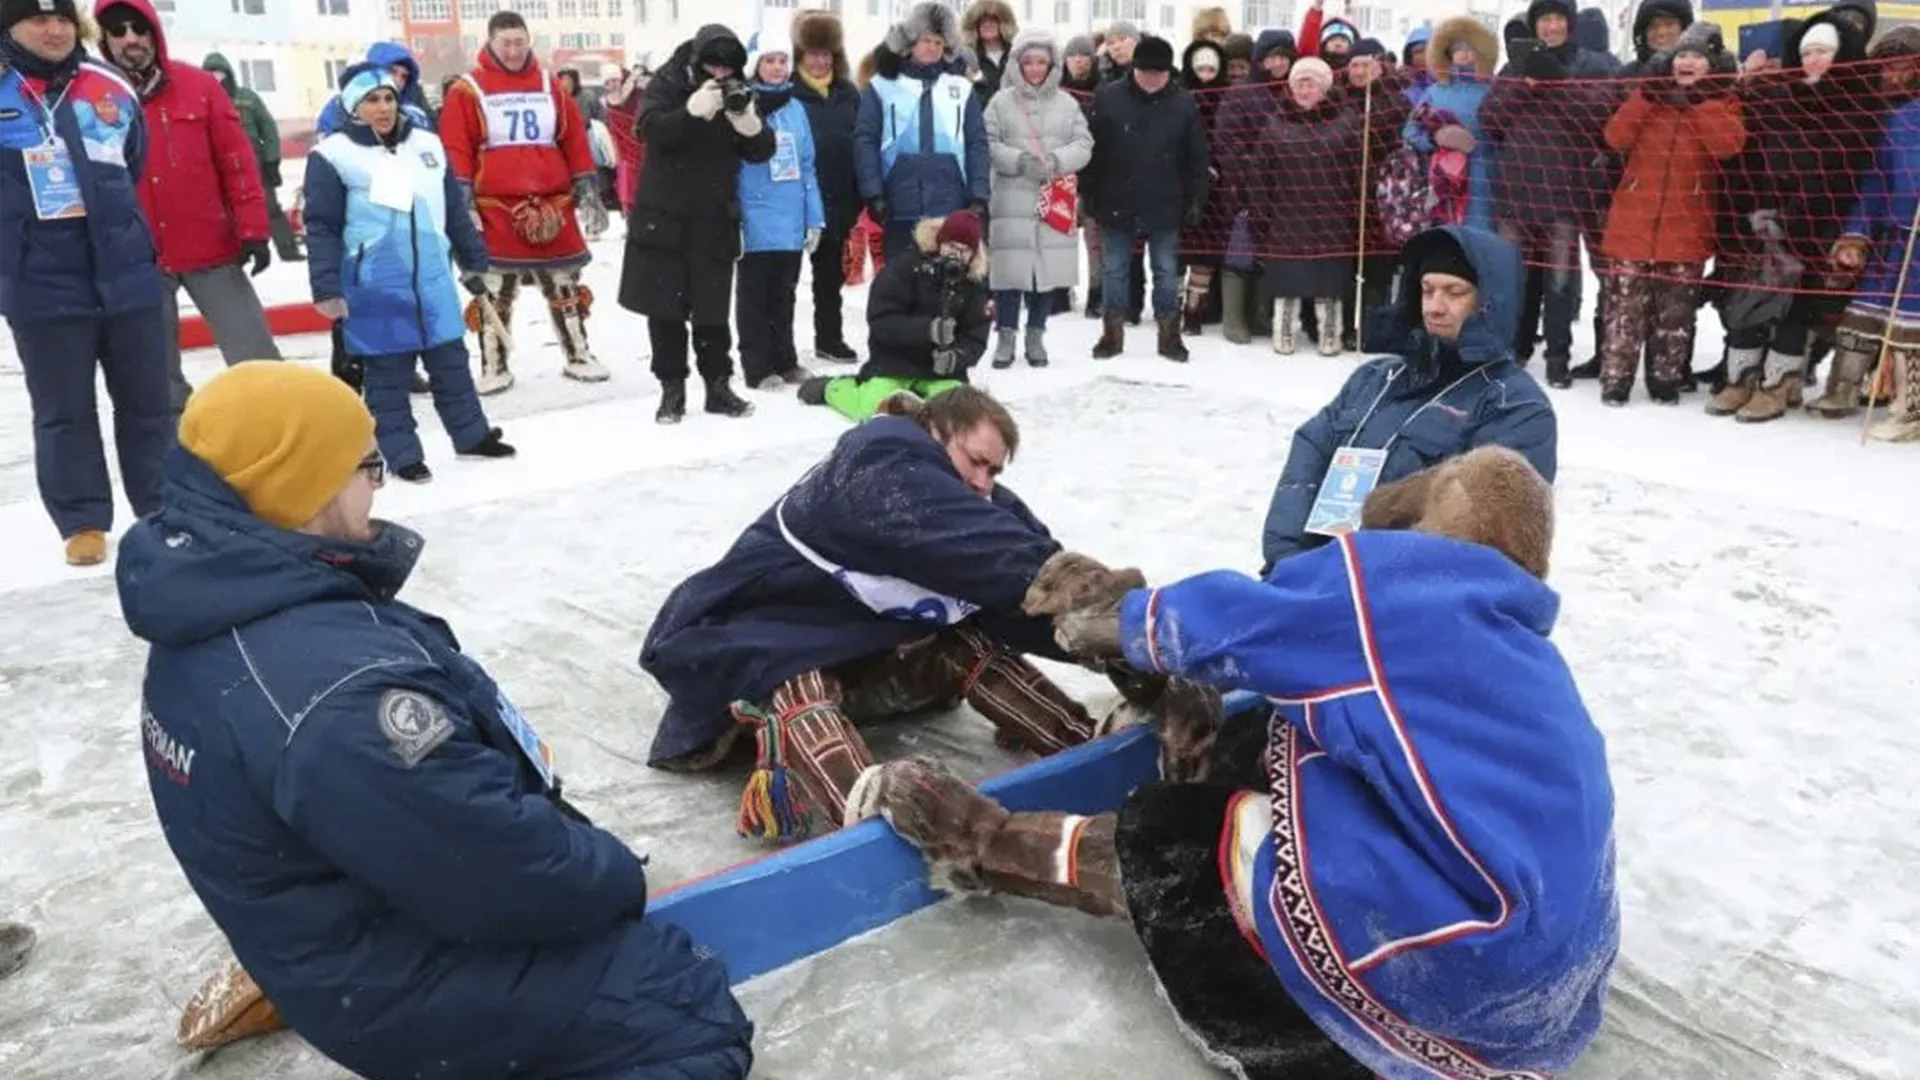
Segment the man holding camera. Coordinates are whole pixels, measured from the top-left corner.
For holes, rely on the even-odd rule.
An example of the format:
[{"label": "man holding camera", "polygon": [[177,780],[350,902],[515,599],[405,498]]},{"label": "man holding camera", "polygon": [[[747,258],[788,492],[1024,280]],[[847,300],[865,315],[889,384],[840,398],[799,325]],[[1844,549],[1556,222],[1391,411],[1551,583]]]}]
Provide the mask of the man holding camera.
[{"label": "man holding camera", "polygon": [[914,248],[899,258],[889,260],[872,285],[868,301],[870,358],[855,377],[813,378],[800,385],[799,396],[807,404],[826,404],[856,422],[873,416],[880,402],[899,390],[908,390],[925,399],[968,382],[967,372],[986,353],[992,325],[987,284],[988,255],[982,243],[983,224],[973,211],[958,211],[940,219],[923,220],[914,228]]},{"label": "man holding camera", "polygon": [[[608,214],[598,195],[598,179],[585,124],[572,97],[543,70],[534,56],[528,27],[520,15],[504,10],[488,20],[488,39],[475,68],[449,86],[439,128],[452,170],[465,188],[474,222],[481,231],[493,270],[486,277],[487,290],[469,309],[468,324],[481,333],[481,374],[476,384],[480,394],[498,393],[511,387],[512,307],[523,277],[530,277],[545,297],[565,359],[563,375],[582,382],[605,382],[610,373],[591,353],[584,327],[592,297],[578,277],[590,257],[586,239],[605,231]],[[487,318],[482,306],[490,306],[498,321]]]},{"label": "man holding camera", "polygon": [[[638,126],[648,157],[630,213],[619,298],[620,306],[648,318],[653,373],[663,386],[656,421],[676,424],[686,417],[689,337],[705,390],[705,412],[730,417],[747,417],[753,408],[731,390],[731,299],[734,265],[741,253],[738,186],[742,163],[775,163],[776,171],[799,169],[796,149],[766,126],[743,76],[748,54],[738,37],[727,27],[711,23],[681,45],[645,88]],[[790,162],[775,160],[776,148],[796,157]]]}]

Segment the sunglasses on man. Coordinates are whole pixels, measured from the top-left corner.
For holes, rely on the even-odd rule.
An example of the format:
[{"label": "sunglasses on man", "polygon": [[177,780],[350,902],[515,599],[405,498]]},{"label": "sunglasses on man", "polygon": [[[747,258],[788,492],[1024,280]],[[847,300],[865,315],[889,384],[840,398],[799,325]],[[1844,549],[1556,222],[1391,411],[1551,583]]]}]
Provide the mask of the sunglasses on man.
[{"label": "sunglasses on man", "polygon": [[116,39],[120,37],[150,35],[153,29],[150,23],[134,14],[128,13],[108,17],[99,24],[103,34],[107,39]]}]

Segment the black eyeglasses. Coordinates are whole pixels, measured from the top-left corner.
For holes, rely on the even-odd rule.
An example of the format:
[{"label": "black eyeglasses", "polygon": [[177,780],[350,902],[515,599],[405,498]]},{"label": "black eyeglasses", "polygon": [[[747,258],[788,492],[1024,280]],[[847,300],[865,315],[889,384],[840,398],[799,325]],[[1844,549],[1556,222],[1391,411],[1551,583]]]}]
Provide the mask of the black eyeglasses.
[{"label": "black eyeglasses", "polygon": [[387,466],[383,456],[376,451],[362,460],[358,465],[358,470],[365,473],[373,484],[377,486],[384,482]]}]

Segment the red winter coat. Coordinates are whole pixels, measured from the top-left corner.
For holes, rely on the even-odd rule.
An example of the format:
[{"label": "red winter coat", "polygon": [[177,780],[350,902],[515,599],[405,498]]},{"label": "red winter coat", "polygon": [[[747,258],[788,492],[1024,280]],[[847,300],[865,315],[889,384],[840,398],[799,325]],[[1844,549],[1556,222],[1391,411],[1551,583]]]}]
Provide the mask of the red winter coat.
[{"label": "red winter coat", "polygon": [[170,60],[161,20],[149,0],[97,0],[94,19],[98,21],[119,7],[137,12],[153,26],[158,82],[139,88],[149,139],[139,188],[139,200],[149,223],[162,269],[176,275],[240,262],[243,242],[265,242],[269,236],[268,214],[255,153],[236,109],[217,77],[196,67]]},{"label": "red winter coat", "polygon": [[[482,48],[476,68],[449,86],[439,130],[453,173],[471,186],[483,223],[483,236],[494,267],[500,270],[568,269],[584,265],[590,256],[573,210],[571,191],[576,179],[590,179],[597,189],[597,176],[586,127],[571,96],[530,58],[521,72],[508,72],[488,49]],[[516,207],[525,213],[530,201],[558,215],[559,231],[547,245],[533,244],[513,228]],[[550,123],[545,108],[496,109],[496,115],[509,121],[501,131],[489,131],[482,95],[540,94],[543,90],[553,100]]]}]

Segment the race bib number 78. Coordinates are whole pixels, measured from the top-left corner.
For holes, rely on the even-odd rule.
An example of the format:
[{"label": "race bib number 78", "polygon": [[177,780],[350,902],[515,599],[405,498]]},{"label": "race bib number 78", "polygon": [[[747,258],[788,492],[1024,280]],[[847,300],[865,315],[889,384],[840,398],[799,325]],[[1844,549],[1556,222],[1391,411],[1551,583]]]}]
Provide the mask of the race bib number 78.
[{"label": "race bib number 78", "polygon": [[554,100],[550,93],[531,91],[488,95],[481,98],[487,129],[489,147],[553,145],[558,119]]}]

